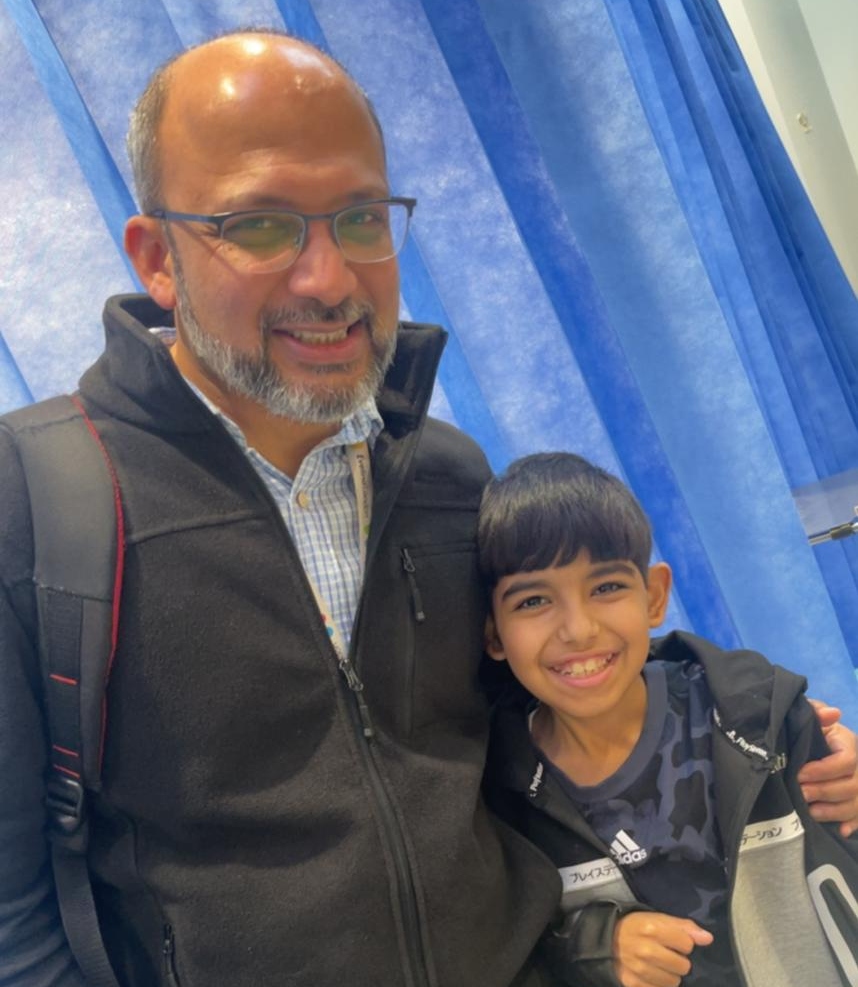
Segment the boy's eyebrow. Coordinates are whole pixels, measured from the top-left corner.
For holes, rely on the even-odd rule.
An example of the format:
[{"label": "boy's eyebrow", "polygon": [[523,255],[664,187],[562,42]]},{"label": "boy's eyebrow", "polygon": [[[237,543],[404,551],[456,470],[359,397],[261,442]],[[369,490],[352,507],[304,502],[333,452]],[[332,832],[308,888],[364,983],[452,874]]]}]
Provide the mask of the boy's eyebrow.
[{"label": "boy's eyebrow", "polygon": [[505,600],[510,596],[520,592],[524,592],[539,589],[543,589],[546,585],[545,579],[527,579],[523,577],[508,586],[501,595],[501,601]]},{"label": "boy's eyebrow", "polygon": [[[611,560],[594,564],[587,575],[587,579],[597,579],[610,575],[620,573],[632,576],[638,571],[637,567],[633,562],[622,560]],[[505,600],[512,595],[522,592],[544,589],[547,584],[546,579],[534,578],[527,578],[528,574],[524,573],[520,578],[509,584],[500,597],[501,602]]]},{"label": "boy's eyebrow", "polygon": [[596,578],[618,572],[622,572],[632,576],[638,571],[636,565],[630,561],[620,560],[611,560],[609,561],[595,564],[589,574],[588,578]]}]

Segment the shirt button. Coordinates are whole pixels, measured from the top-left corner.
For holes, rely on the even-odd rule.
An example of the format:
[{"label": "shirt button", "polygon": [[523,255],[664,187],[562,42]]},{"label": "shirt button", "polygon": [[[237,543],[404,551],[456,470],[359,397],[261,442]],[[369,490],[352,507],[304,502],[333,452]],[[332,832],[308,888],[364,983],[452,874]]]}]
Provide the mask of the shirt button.
[{"label": "shirt button", "polygon": [[298,493],[296,497],[296,501],[299,507],[306,509],[310,504],[310,497],[307,492],[302,490]]}]

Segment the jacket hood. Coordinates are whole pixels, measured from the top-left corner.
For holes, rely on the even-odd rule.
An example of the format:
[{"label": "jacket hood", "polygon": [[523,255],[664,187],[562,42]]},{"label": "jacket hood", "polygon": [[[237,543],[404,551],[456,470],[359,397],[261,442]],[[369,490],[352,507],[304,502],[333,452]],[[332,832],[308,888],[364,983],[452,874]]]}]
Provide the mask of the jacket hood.
[{"label": "jacket hood", "polygon": [[652,642],[651,658],[667,661],[693,660],[703,666],[715,705],[715,725],[730,743],[746,756],[769,765],[777,758],[778,737],[792,703],[806,688],[806,679],[770,662],[757,652],[742,649],[725,651],[708,641],[689,633],[676,631]]},{"label": "jacket hood", "polygon": [[[107,300],[103,316],[107,345],[104,353],[81,378],[80,389],[86,399],[101,407],[109,407],[113,414],[126,421],[163,431],[182,432],[204,431],[212,427],[212,418],[187,384],[164,346],[150,330],[159,327],[173,328],[173,312],[162,309],[146,294],[115,295]],[[394,436],[415,428],[426,414],[437,368],[448,335],[441,327],[411,323],[401,323],[398,331],[396,353],[376,402],[387,427]]]}]

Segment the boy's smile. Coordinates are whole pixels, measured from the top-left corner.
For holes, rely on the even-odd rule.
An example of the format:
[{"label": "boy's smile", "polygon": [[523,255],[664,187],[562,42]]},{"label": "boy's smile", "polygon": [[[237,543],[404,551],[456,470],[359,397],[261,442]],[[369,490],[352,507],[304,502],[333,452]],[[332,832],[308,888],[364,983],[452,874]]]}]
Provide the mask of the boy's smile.
[{"label": "boy's smile", "polygon": [[488,620],[486,647],[492,659],[508,661],[518,680],[567,727],[596,726],[599,720],[608,723],[639,710],[645,695],[641,671],[648,655],[650,629],[659,625],[664,617],[670,586],[669,568],[661,563],[649,568],[647,582],[635,564],[625,559],[594,563],[584,550],[569,564],[501,577],[492,594],[492,616]]}]

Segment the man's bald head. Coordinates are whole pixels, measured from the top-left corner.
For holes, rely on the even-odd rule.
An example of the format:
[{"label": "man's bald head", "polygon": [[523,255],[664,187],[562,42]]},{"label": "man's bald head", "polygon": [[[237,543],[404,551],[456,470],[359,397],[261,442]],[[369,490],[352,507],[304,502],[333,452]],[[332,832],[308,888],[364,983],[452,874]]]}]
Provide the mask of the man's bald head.
[{"label": "man's bald head", "polygon": [[220,113],[224,121],[224,139],[229,139],[229,109],[236,109],[235,126],[240,126],[242,105],[252,98],[254,86],[268,93],[281,92],[284,99],[299,97],[309,101],[335,88],[352,90],[376,127],[384,154],[383,133],[373,107],[365,93],[337,61],[314,45],[275,29],[249,29],[228,33],[179,53],[155,72],[131,114],[127,145],[141,212],[147,213],[164,206],[162,184],[166,149],[161,126],[167,112],[181,113],[184,126],[193,126],[196,114],[211,116],[213,111]]}]

